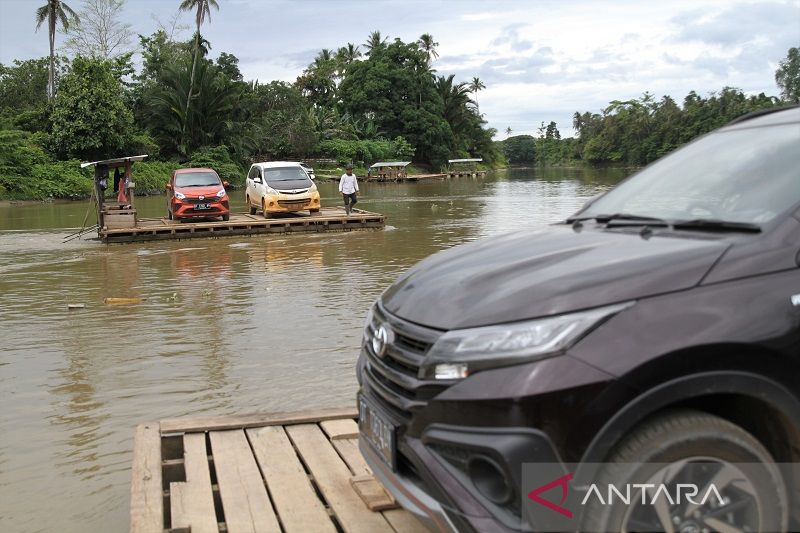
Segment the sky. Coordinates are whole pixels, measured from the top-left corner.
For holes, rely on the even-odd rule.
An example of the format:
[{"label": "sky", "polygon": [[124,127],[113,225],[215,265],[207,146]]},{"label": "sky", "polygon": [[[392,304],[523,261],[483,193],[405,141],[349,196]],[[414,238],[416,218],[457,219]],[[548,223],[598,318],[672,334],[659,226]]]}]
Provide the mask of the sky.
[{"label": "sky", "polygon": [[[516,134],[535,134],[541,122],[555,121],[564,137],[572,135],[572,116],[575,111],[600,112],[610,101],[639,98],[646,90],[658,97],[668,94],[680,102],[691,89],[703,95],[730,85],[751,94],[779,95],[773,74],[790,47],[800,47],[800,0],[752,1],[688,0],[589,1],[585,0],[483,0],[218,0],[220,7],[201,31],[212,45],[211,58],[223,51],[237,56],[245,79],[294,81],[321,48],[337,48],[350,42],[361,45],[372,30],[409,42],[429,32],[439,44],[433,66],[440,75],[456,74],[456,81],[468,81],[477,75],[487,87],[476,95],[480,111],[501,140],[509,127]],[[0,0],[0,63],[48,55],[47,28],[35,32],[34,11],[45,0]],[[136,33],[148,35],[177,15],[179,0],[126,0],[124,15]],[[191,36],[195,15],[185,12],[178,15],[185,39]],[[78,11],[83,0],[65,0]]]}]

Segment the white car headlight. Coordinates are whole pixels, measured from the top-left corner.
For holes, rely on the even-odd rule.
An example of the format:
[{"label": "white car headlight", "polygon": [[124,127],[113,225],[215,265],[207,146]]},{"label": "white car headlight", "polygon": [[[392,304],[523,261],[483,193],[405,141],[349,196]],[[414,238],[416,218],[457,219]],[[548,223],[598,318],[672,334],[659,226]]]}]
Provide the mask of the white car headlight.
[{"label": "white car headlight", "polygon": [[181,200],[186,198],[185,194],[182,193],[178,191],[176,191],[175,190],[174,195],[176,198]]},{"label": "white car headlight", "polygon": [[462,378],[477,370],[523,363],[561,353],[579,340],[592,329],[608,318],[631,306],[633,301],[580,312],[516,323],[449,331],[439,337],[431,348],[421,371],[421,377],[440,379],[453,379]]},{"label": "white car headlight", "polygon": [[221,198],[225,196],[226,192],[224,188],[221,188],[216,194],[217,197]]},{"label": "white car headlight", "polygon": [[266,190],[267,194],[270,194],[274,195],[278,194],[278,191],[269,186],[266,186]]}]

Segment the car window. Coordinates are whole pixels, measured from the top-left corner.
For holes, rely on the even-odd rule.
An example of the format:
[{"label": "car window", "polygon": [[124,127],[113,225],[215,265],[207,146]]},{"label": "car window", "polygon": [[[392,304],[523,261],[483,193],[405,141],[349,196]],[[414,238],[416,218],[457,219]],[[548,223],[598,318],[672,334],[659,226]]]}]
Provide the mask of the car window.
[{"label": "car window", "polygon": [[176,175],[175,182],[176,186],[181,187],[195,187],[221,185],[219,177],[214,172],[193,172],[189,173],[180,173]]},{"label": "car window", "polygon": [[580,216],[627,214],[660,218],[669,220],[713,219],[759,224],[766,223],[800,203],[800,124],[785,124],[777,126],[740,129],[716,132],[700,139],[647,167],[590,205]]}]

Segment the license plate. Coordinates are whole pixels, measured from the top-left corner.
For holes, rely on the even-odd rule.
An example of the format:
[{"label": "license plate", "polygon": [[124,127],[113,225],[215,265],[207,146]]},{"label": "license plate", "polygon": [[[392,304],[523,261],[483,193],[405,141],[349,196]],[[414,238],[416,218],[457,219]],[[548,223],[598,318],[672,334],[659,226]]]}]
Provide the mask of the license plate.
[{"label": "license plate", "polygon": [[359,431],[362,438],[367,441],[383,460],[393,469],[395,468],[395,426],[389,422],[361,396],[359,398]]},{"label": "license plate", "polygon": [[196,203],[193,209],[196,210],[206,210],[210,209],[210,204],[206,203],[198,203],[197,205]]}]

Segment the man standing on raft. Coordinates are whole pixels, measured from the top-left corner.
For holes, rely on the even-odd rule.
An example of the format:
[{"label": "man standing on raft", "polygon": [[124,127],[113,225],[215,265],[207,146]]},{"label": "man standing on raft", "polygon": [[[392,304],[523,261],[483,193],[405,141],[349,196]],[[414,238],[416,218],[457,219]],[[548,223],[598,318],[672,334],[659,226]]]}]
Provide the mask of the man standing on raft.
[{"label": "man standing on raft", "polygon": [[357,202],[357,193],[359,190],[356,176],[352,173],[353,167],[352,163],[346,166],[346,173],[341,176],[339,183],[339,190],[342,194],[347,215],[349,216],[354,206]]}]

